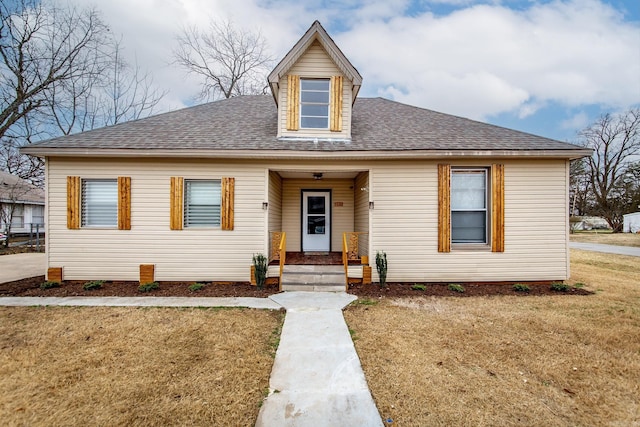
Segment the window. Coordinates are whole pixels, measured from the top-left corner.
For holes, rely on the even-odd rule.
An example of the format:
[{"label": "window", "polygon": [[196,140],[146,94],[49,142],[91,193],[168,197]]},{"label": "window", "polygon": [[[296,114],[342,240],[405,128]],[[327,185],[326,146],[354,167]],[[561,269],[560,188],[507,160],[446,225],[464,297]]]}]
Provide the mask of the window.
[{"label": "window", "polygon": [[81,206],[81,223],[82,227],[118,227],[118,187],[116,179],[87,179],[82,181]]},{"label": "window", "polygon": [[[13,209],[13,213],[11,223],[11,227],[14,228],[23,228],[24,226],[24,205],[16,203],[15,202]],[[9,206],[9,209],[11,209],[11,206]]]},{"label": "window", "polygon": [[330,79],[301,79],[300,96],[300,106],[301,128],[327,129],[329,126],[329,113],[330,97],[329,93],[330,85]]},{"label": "window", "polygon": [[36,205],[32,207],[32,222],[34,225],[37,224],[43,225],[44,223],[44,206],[40,205]]},{"label": "window", "polygon": [[185,180],[184,215],[184,227],[196,227],[221,226],[221,180]]},{"label": "window", "polygon": [[488,243],[488,211],[487,207],[488,193],[488,174],[486,169],[452,169],[451,174],[451,243]]}]

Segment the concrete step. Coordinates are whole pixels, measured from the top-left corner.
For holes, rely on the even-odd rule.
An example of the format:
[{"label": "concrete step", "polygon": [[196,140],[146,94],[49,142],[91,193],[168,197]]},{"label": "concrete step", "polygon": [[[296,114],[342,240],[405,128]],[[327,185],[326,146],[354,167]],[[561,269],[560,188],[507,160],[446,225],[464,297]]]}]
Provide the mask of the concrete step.
[{"label": "concrete step", "polygon": [[282,283],[282,290],[287,291],[317,291],[340,292],[345,291],[345,275],[343,266],[311,265],[286,265],[283,270]]}]

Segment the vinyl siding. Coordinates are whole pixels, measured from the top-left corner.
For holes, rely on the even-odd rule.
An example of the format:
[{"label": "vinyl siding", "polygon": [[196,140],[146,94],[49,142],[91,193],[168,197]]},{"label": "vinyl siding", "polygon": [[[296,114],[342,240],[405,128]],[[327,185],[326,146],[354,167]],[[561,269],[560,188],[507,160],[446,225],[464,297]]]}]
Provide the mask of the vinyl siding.
[{"label": "vinyl siding", "polygon": [[[437,253],[437,164],[443,161],[419,161],[333,162],[320,167],[313,161],[286,161],[269,163],[262,161],[213,161],[108,159],[98,160],[49,158],[47,162],[47,239],[49,267],[64,267],[65,278],[71,280],[138,280],[140,264],[156,264],[156,280],[218,280],[247,281],[252,254],[267,251],[267,229],[287,231],[287,249],[296,251],[301,249],[301,189],[332,189],[332,250],[341,251],[342,232],[371,230],[369,248],[371,257],[380,249],[389,255],[389,281],[441,281],[445,282],[555,280],[567,278],[568,272],[568,225],[567,208],[568,162],[561,160],[537,160],[489,159],[484,162],[453,161],[451,165],[480,166],[501,163],[505,165],[505,253],[493,253],[487,250],[462,250],[454,247],[450,253]],[[186,179],[235,177],[235,222],[233,231],[224,231],[218,228],[169,230],[169,178],[180,175]],[[97,178],[131,177],[131,230],[103,229],[67,230],[66,225],[66,176]],[[324,180],[279,178],[278,171],[294,173],[323,171],[326,175]],[[330,179],[331,172],[354,172],[356,178]],[[262,210],[264,200],[269,201],[269,210]],[[373,210],[368,209],[368,201],[376,203]],[[359,190],[368,186],[369,192]]]},{"label": "vinyl siding", "polygon": [[282,180],[278,173],[271,171],[269,173],[269,180],[268,219],[269,221],[268,228],[270,232],[275,231],[282,231]]},{"label": "vinyl siding", "polygon": [[[437,253],[437,162],[377,163],[370,176],[372,191],[370,196],[375,202],[375,209],[371,212],[373,233],[371,251],[383,250],[387,253],[389,262],[388,281],[495,281],[560,280],[568,277],[567,246],[567,186],[566,163],[563,159],[542,161],[499,161],[505,164],[505,253],[493,253],[488,250],[467,250],[452,248],[451,253]],[[489,166],[491,162],[452,162],[451,165],[478,166]]]},{"label": "vinyl siding", "polygon": [[[354,193],[354,210],[355,214],[354,221],[354,231],[368,233],[369,231],[369,210],[368,206],[369,198],[369,188],[368,173],[365,172],[358,174],[355,180]],[[369,234],[359,234],[359,256],[369,255],[368,248],[369,238]]]},{"label": "vinyl siding", "polygon": [[[264,251],[265,233],[264,226],[266,213],[262,208],[266,176],[264,166],[245,164],[239,167],[229,160],[222,163],[200,161],[157,161],[113,160],[78,161],[59,159],[48,159],[49,234],[48,232],[49,267],[64,267],[64,278],[70,280],[100,279],[109,280],[139,280],[139,264],[156,264],[156,280],[164,281],[179,280],[225,280],[246,281],[248,277],[252,254]],[[124,175],[131,177],[131,230],[81,228],[77,230],[66,229],[66,178],[69,174],[86,178],[113,178]],[[193,228],[176,231],[169,230],[169,188],[170,176],[181,176],[187,179],[218,179],[224,177],[235,177],[235,226],[233,231],[224,231],[219,228]]]},{"label": "vinyl siding", "polygon": [[[313,189],[331,190],[331,251],[342,251],[342,232],[353,231],[354,223],[354,180],[330,179],[316,180],[283,179],[283,187],[282,218],[284,230],[287,234],[287,251],[301,251],[301,204],[302,190]],[[334,206],[340,202],[343,206]]]},{"label": "vinyl siding", "polygon": [[[287,76],[283,76],[279,81],[278,110],[278,136],[299,137],[350,138],[351,132],[352,82],[345,77],[343,84],[342,132],[332,132],[327,129],[301,129],[297,131],[288,131],[286,122],[287,112],[287,97],[288,87]],[[332,76],[343,76],[343,74],[328,55],[320,43],[316,41],[309,48],[292,67],[289,71],[288,74],[298,75],[302,78],[329,78]]]}]

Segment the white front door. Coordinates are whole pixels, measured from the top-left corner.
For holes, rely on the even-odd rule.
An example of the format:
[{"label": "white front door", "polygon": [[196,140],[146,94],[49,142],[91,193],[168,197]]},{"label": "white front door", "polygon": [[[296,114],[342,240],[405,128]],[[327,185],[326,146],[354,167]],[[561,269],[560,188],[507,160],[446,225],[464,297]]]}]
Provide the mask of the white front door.
[{"label": "white front door", "polygon": [[330,228],[330,219],[331,193],[327,191],[303,191],[302,228],[302,252],[329,252],[331,235]]}]

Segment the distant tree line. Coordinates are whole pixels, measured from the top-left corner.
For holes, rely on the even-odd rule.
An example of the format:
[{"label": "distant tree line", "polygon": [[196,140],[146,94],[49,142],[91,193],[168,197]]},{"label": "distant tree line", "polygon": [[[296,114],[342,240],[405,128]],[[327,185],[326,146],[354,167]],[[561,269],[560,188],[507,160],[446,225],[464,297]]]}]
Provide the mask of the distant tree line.
[{"label": "distant tree line", "polygon": [[605,219],[614,232],[622,231],[624,214],[640,211],[640,109],[632,109],[619,114],[606,114],[580,132],[578,143],[593,150],[592,156],[572,161],[571,167],[570,199],[572,215],[585,215],[598,216]]}]

